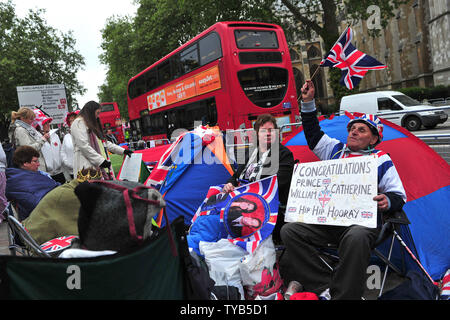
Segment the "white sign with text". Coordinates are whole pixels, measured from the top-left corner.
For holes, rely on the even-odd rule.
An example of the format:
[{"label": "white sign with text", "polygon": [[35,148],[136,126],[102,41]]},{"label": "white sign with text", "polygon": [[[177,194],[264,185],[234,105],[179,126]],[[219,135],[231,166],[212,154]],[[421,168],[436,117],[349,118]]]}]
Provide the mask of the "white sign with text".
[{"label": "white sign with text", "polygon": [[377,226],[377,203],[373,199],[377,194],[377,160],[374,155],[357,157],[298,164],[295,166],[291,183],[285,216],[285,222],[302,222],[312,224],[347,226],[355,224],[373,228]]},{"label": "white sign with text", "polygon": [[130,181],[139,182],[140,175],[141,171],[142,155],[142,153],[133,153],[132,152],[131,157],[127,156],[124,157],[124,160],[121,169],[117,178],[120,180],[125,180]]},{"label": "white sign with text", "polygon": [[53,118],[52,124],[60,124],[64,123],[65,117],[68,111],[66,93],[64,84],[51,84],[47,85],[19,86],[17,88],[19,107],[39,108],[48,116]]}]

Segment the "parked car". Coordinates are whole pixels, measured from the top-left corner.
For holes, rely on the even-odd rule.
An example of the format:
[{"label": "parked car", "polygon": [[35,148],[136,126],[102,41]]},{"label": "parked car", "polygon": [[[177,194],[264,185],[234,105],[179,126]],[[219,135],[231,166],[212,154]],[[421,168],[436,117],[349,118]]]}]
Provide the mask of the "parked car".
[{"label": "parked car", "polygon": [[434,106],[425,105],[398,91],[379,91],[375,92],[371,92],[344,96],[341,100],[340,111],[358,112],[362,113],[375,114],[380,117],[406,128],[410,131],[419,130],[423,126],[428,129],[434,128],[439,124],[446,122],[448,118],[447,112],[440,110],[435,110]]}]

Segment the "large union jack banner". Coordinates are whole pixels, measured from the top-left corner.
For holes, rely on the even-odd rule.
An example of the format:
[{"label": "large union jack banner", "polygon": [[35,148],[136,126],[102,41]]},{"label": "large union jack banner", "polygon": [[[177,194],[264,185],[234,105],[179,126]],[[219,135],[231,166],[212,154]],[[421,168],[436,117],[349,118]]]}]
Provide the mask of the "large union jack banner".
[{"label": "large union jack banner", "polygon": [[277,178],[276,175],[236,188],[233,192],[228,194],[221,192],[223,186],[214,186],[210,188],[206,198],[193,217],[192,224],[199,218],[206,215],[220,215],[220,221],[228,236],[229,241],[239,246],[251,254],[256,250],[257,246],[271,234],[277,221],[279,200],[278,199],[278,189]]},{"label": "large union jack banner", "polygon": [[353,33],[352,28],[348,27],[341,35],[336,43],[325,57],[320,64],[321,67],[335,67],[342,70],[342,76],[340,82],[341,85],[345,85],[350,90],[357,86],[368,70],[377,70],[386,68],[387,66],[378,61],[374,58],[356,49],[352,44]]}]

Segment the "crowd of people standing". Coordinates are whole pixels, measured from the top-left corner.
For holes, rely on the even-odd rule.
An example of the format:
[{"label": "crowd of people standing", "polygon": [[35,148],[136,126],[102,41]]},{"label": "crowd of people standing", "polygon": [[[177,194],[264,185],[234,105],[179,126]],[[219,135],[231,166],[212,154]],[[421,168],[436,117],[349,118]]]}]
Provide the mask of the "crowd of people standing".
[{"label": "crowd of people standing", "polygon": [[101,107],[99,103],[90,100],[82,109],[67,114],[63,125],[66,132],[61,131],[61,126],[51,129],[53,119],[39,108],[22,107],[11,113],[11,122],[8,132],[8,156],[0,144],[0,213],[2,213],[11,202],[17,212],[19,220],[23,221],[28,217],[39,202],[48,192],[59,186],[70,182],[77,176],[77,172],[83,169],[100,169],[105,178],[111,174],[111,163],[107,152],[118,154],[131,154],[132,152],[110,142],[103,132],[99,119]]}]

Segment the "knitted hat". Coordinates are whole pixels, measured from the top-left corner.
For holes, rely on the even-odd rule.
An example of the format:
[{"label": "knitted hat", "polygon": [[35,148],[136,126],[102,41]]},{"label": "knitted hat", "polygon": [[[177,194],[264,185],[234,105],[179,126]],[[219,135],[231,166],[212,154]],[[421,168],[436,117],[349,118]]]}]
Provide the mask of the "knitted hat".
[{"label": "knitted hat", "polygon": [[354,118],[349,121],[347,127],[347,131],[350,131],[350,129],[353,124],[358,122],[366,124],[370,129],[372,133],[378,137],[377,141],[375,145],[379,144],[382,141],[383,137],[383,125],[378,117],[374,115],[370,114],[365,114],[360,117],[356,117]]},{"label": "knitted hat", "polygon": [[49,123],[53,120],[53,118],[46,116],[42,110],[38,109],[33,109],[34,112],[36,117],[35,118],[32,124],[33,127],[37,129],[38,129],[38,127],[42,129],[44,124]]}]

